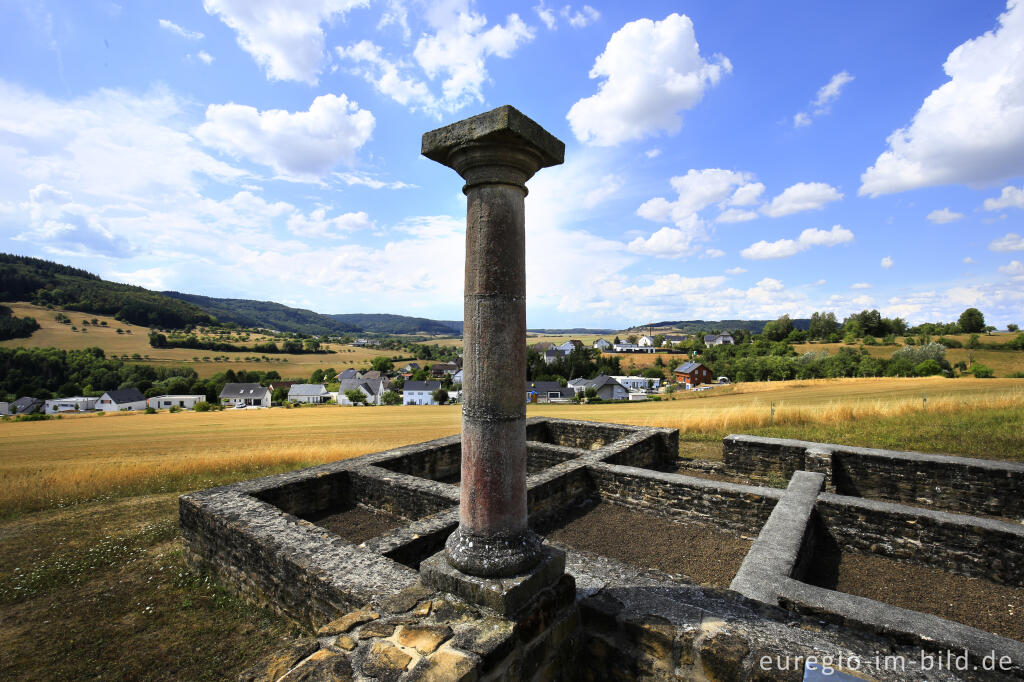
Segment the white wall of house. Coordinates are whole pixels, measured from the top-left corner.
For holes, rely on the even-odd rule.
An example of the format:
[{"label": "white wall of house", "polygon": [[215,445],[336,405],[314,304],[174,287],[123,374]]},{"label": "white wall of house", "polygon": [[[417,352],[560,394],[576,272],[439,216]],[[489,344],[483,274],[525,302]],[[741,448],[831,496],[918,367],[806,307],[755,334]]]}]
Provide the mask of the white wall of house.
[{"label": "white wall of house", "polygon": [[413,391],[405,390],[403,393],[403,405],[433,405],[438,404],[433,400],[432,391]]},{"label": "white wall of house", "polygon": [[221,399],[223,404],[231,406],[236,406],[240,404],[245,404],[246,406],[268,408],[271,403],[271,395],[269,390],[266,390],[262,393],[257,392],[243,397],[225,397]]},{"label": "white wall of house", "polygon": [[612,347],[611,343],[604,339],[599,339],[593,343],[593,347],[602,350],[602,351],[607,350]]},{"label": "white wall of house", "polygon": [[94,397],[69,397],[57,399],[46,400],[44,404],[44,412],[47,414],[52,414],[87,411],[96,409],[96,404],[99,399]]},{"label": "white wall of house", "polygon": [[[359,386],[358,390],[366,397],[365,404],[379,404],[379,398],[368,392],[363,386]],[[339,391],[337,395],[337,403],[341,406],[353,406],[353,404],[343,392]]]},{"label": "white wall of house", "polygon": [[630,391],[642,391],[650,389],[656,390],[660,387],[661,379],[631,375],[629,376],[614,376],[612,377]]},{"label": "white wall of house", "polygon": [[139,401],[135,401],[123,403],[115,403],[106,393],[96,402],[96,409],[106,412],[111,412],[133,410],[144,410],[147,406],[147,401],[144,399]]},{"label": "white wall of house", "polygon": [[146,401],[146,405],[155,409],[169,409],[172,407],[177,407],[181,409],[193,409],[197,403],[206,401],[206,395],[163,395],[150,398]]},{"label": "white wall of house", "polygon": [[655,346],[653,337],[649,336],[643,336],[638,340],[638,345],[642,347],[651,347]]}]

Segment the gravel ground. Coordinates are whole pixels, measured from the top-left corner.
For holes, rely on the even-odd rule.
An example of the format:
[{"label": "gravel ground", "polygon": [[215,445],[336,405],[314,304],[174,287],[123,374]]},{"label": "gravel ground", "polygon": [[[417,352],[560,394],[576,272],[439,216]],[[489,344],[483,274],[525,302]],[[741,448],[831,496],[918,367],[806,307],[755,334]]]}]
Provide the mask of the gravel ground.
[{"label": "gravel ground", "polygon": [[314,523],[335,533],[346,540],[353,543],[358,544],[379,536],[397,528],[405,523],[402,519],[378,512],[372,511],[363,507],[356,506],[352,508],[315,519],[309,519]]},{"label": "gravel ground", "polygon": [[900,607],[932,614],[1006,637],[1024,641],[1024,589],[995,584],[982,579],[965,577],[944,571],[901,562],[885,557],[848,552],[843,552],[838,558],[833,554],[822,557],[818,564],[825,566],[807,582]]},{"label": "gravel ground", "polygon": [[673,521],[651,514],[634,511],[611,503],[602,503],[545,535],[550,539],[577,549],[620,560],[644,568],[651,568],[686,576],[703,585],[728,588],[753,541],[709,525]]}]

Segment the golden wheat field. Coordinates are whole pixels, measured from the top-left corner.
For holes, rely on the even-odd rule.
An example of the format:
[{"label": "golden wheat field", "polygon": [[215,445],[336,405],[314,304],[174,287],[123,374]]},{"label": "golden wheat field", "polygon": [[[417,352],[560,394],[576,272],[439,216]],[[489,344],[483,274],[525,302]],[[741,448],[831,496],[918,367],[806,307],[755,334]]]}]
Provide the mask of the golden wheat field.
[{"label": "golden wheat field", "polygon": [[[203,477],[232,472],[257,472],[336,460],[458,433],[460,426],[459,406],[324,407],[191,413],[81,415],[43,422],[0,422],[0,511],[37,508],[63,500],[85,499],[116,491],[161,489],[152,482],[166,480],[170,490],[182,480],[203,483]],[[865,417],[897,415],[927,409],[931,415],[966,409],[1024,407],[1024,380],[1000,379],[850,379],[742,384],[680,395],[675,399],[644,403],[587,405],[530,405],[527,414],[677,428],[686,432],[740,431],[769,424],[836,422]]]}]

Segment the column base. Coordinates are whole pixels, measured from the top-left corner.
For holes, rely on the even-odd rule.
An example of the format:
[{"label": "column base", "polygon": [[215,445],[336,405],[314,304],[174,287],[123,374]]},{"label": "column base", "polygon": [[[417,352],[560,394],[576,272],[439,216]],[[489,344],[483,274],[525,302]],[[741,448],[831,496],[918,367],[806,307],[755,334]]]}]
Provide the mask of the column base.
[{"label": "column base", "polygon": [[472,603],[492,609],[504,616],[513,616],[529,605],[540,592],[557,584],[564,574],[565,566],[565,554],[561,550],[541,545],[535,565],[528,571],[512,577],[500,578],[481,577],[467,574],[453,567],[444,551],[435,554],[422,561],[420,567],[421,579],[424,585],[456,595]]},{"label": "column base", "polygon": [[450,535],[444,546],[447,558],[452,567],[464,573],[482,577],[509,577],[525,573],[538,564],[542,554],[542,541],[530,528],[515,536],[485,536],[466,533],[460,527]]}]

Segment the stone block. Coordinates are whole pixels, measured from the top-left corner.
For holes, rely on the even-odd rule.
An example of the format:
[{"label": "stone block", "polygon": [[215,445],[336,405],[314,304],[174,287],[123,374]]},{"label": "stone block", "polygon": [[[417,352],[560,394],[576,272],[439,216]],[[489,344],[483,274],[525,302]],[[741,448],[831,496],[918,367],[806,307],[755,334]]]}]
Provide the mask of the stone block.
[{"label": "stone block", "polygon": [[446,625],[415,625],[413,626],[402,626],[397,633],[396,640],[399,645],[416,649],[421,654],[425,655],[430,654],[451,637],[453,633],[452,629]]},{"label": "stone block", "polygon": [[711,682],[731,682],[742,678],[744,662],[750,651],[747,641],[740,635],[724,631],[719,631],[708,636],[700,644],[700,655],[702,667],[705,675]]},{"label": "stone block", "polygon": [[544,545],[539,563],[527,573],[507,578],[483,578],[462,573],[450,565],[444,552],[440,552],[424,560],[420,568],[423,583],[435,589],[454,594],[472,603],[487,607],[503,615],[514,615],[526,608],[541,591],[555,584],[564,573],[565,552]]},{"label": "stone block", "polygon": [[358,610],[346,614],[338,618],[323,626],[318,630],[317,634],[321,636],[330,636],[345,633],[357,626],[379,618],[379,614],[375,612],[367,610]]},{"label": "stone block", "polygon": [[449,155],[453,150],[469,144],[479,144],[493,141],[527,148],[537,156],[539,168],[561,164],[564,159],[564,144],[531,119],[527,117],[512,106],[505,105],[492,110],[426,133],[422,137],[421,153],[428,158],[444,165],[449,165]]},{"label": "stone block", "polygon": [[478,678],[478,661],[465,652],[449,647],[445,647],[437,651],[427,658],[422,659],[408,676],[409,682],[475,682]]},{"label": "stone block", "polygon": [[406,668],[412,660],[412,657],[388,641],[378,640],[373,643],[362,664],[362,672],[368,676],[377,678],[383,682],[387,681],[396,680],[404,673]]},{"label": "stone block", "polygon": [[280,682],[351,682],[353,678],[353,673],[349,659],[344,655],[324,650],[320,650],[306,660],[299,666],[288,673]]},{"label": "stone block", "polygon": [[502,618],[485,617],[475,621],[457,626],[452,643],[456,648],[473,653],[480,657],[482,665],[481,672],[488,672],[509,655],[516,644],[513,621]]}]

